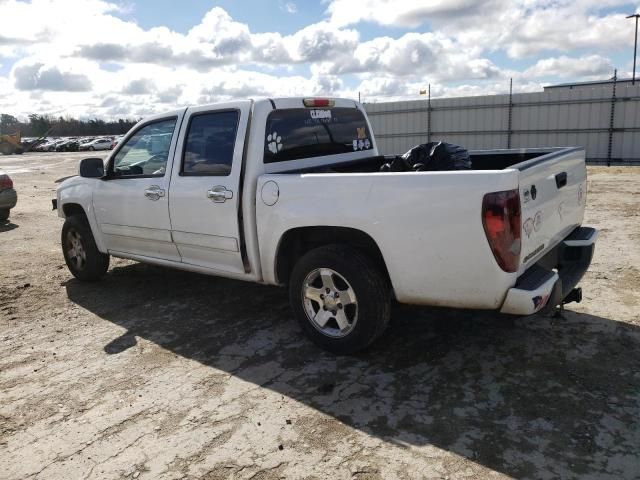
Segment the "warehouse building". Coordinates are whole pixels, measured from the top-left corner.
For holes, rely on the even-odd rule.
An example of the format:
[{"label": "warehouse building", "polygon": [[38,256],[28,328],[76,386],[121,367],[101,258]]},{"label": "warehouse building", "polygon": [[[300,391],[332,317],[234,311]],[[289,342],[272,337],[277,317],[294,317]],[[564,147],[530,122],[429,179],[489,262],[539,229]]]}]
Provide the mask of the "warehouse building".
[{"label": "warehouse building", "polygon": [[387,154],[403,152],[417,144],[440,140],[461,145],[469,149],[520,148],[560,146],[584,146],[588,163],[640,164],[640,85],[629,80],[603,81],[545,86],[543,92],[452,98],[442,98],[365,104],[381,152]]}]

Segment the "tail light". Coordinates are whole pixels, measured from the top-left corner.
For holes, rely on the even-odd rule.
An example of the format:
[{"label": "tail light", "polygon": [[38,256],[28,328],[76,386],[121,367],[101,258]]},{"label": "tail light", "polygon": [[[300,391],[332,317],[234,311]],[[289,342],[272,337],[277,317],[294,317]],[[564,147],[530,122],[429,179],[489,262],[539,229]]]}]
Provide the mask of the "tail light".
[{"label": "tail light", "polygon": [[13,183],[11,179],[8,175],[4,174],[3,174],[1,175],[0,176],[0,190],[8,189],[13,188]]},{"label": "tail light", "polygon": [[302,100],[305,107],[333,107],[335,103],[334,100],[323,98],[306,98]]},{"label": "tail light", "polygon": [[484,230],[491,249],[498,264],[504,272],[514,272],[518,271],[521,249],[521,213],[519,191],[517,189],[490,193],[484,196],[482,207],[482,218]]}]

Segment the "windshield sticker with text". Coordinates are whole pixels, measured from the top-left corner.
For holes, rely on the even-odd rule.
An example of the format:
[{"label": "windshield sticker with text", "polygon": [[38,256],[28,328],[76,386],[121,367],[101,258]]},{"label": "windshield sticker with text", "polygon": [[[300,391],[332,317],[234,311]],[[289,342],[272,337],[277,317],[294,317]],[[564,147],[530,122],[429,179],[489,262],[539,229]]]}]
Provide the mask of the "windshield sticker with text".
[{"label": "windshield sticker with text", "polygon": [[330,110],[319,110],[315,109],[310,111],[311,118],[316,119],[331,119],[332,115]]}]

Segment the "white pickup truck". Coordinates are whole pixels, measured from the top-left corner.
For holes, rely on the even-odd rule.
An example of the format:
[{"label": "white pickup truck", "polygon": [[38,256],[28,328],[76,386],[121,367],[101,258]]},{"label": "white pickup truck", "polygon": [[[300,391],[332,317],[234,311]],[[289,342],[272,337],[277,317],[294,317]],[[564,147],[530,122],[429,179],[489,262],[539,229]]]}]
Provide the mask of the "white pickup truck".
[{"label": "white pickup truck", "polygon": [[88,158],[81,161],[78,176],[65,180],[58,188],[54,206],[65,220],[60,241],[69,270],[80,280],[96,280],[107,272],[110,255],[196,272],[268,284],[288,285],[292,309],[304,332],[320,346],[336,353],[352,353],[364,348],[380,336],[389,322],[391,302],[492,310],[524,316],[571,301],[580,301],[582,291],[575,287],[590,264],[598,231],[581,225],[586,202],[586,168],[583,148],[522,149],[470,152],[472,169],[440,172],[380,172],[386,158],[381,156],[362,105],[347,99],[281,98],[184,108],[141,120],[106,159]]}]

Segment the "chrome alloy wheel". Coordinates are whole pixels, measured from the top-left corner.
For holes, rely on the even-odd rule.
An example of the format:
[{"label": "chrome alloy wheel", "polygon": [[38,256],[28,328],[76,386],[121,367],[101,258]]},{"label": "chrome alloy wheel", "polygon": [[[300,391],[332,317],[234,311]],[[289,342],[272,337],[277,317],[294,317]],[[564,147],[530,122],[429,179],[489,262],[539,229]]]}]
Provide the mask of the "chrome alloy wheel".
[{"label": "chrome alloy wheel", "polygon": [[74,267],[78,270],[82,270],[86,263],[86,252],[83,246],[82,236],[74,229],[70,229],[67,234],[66,239],[66,249],[69,260],[72,262]]},{"label": "chrome alloy wheel", "polygon": [[327,268],[319,268],[310,272],[305,279],[302,286],[302,299],[307,316],[313,326],[324,335],[334,338],[340,338],[349,334],[355,326],[357,320],[358,308],[355,292],[346,279],[334,270]]}]

